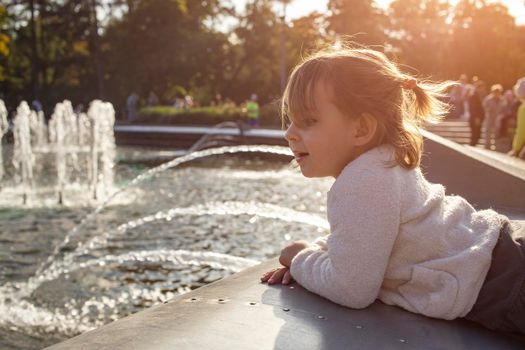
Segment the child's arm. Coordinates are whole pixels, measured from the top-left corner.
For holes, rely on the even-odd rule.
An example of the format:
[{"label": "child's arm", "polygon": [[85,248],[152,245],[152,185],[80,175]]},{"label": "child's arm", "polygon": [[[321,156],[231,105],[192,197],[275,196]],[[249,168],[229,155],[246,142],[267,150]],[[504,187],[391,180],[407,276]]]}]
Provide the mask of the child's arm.
[{"label": "child's arm", "polygon": [[329,218],[332,232],[328,238],[328,251],[307,248],[301,251],[293,258],[290,270],[293,278],[307,289],[340,304],[354,308],[363,308],[371,304],[377,297],[382,284],[391,251],[399,229],[400,221],[400,186],[396,183],[394,174],[385,170],[373,171],[362,171],[349,170],[340,181],[338,180],[331,191],[329,199]]},{"label": "child's arm", "polygon": [[327,242],[329,235],[325,235],[317,238],[312,244],[318,247],[322,250],[327,250]]}]

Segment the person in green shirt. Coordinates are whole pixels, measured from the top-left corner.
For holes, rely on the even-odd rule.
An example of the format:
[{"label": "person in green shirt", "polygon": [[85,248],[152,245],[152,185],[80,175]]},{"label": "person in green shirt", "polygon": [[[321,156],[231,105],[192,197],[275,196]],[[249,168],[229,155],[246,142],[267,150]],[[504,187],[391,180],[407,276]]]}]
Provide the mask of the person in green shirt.
[{"label": "person in green shirt", "polygon": [[515,134],[512,145],[512,150],[507,154],[524,159],[525,159],[525,76],[524,78],[519,79],[514,87],[515,95],[519,98],[522,103],[518,109],[517,116],[517,122]]},{"label": "person in green shirt", "polygon": [[257,127],[259,124],[259,114],[260,110],[259,105],[257,101],[257,96],[256,94],[252,94],[250,99],[246,104],[246,114],[248,119],[247,121],[249,125],[253,127]]}]

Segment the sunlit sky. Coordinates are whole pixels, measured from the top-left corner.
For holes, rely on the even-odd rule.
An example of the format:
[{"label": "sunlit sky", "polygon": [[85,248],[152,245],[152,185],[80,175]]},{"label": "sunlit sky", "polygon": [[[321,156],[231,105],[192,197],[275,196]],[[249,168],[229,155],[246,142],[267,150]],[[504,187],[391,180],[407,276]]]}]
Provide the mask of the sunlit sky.
[{"label": "sunlit sky", "polygon": [[[291,4],[287,6],[287,19],[291,19],[301,17],[314,11],[318,11],[322,13],[326,10],[328,0],[294,0]],[[517,18],[517,22],[520,24],[525,24],[525,0],[501,0],[500,2],[504,3],[509,9],[510,14]],[[384,8],[388,7],[392,0],[375,0],[376,4]],[[232,0],[239,9],[242,9],[247,0]],[[458,0],[448,0],[452,3],[456,3]],[[490,2],[497,2],[495,0]]]}]

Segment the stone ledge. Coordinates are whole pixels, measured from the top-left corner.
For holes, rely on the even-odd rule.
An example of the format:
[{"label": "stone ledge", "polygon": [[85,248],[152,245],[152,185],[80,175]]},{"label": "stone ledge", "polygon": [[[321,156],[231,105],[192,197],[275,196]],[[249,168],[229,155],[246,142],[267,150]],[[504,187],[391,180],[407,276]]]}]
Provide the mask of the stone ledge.
[{"label": "stone ledge", "polygon": [[466,320],[447,321],[428,318],[377,302],[364,310],[354,310],[340,306],[307,291],[295,283],[290,286],[260,284],[259,277],[262,273],[278,265],[277,260],[272,260],[178,297],[166,304],[157,306],[53,346],[49,350],[74,349],[78,350],[113,349],[139,350],[148,349],[215,349],[219,350],[246,349],[405,349],[523,349],[525,345],[524,338],[489,331]]}]

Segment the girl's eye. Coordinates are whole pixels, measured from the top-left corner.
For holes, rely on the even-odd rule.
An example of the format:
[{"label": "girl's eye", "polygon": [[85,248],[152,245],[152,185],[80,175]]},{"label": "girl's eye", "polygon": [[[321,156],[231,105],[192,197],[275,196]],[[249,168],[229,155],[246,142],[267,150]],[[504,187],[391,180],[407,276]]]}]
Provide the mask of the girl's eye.
[{"label": "girl's eye", "polygon": [[315,124],[316,122],[317,124],[317,119],[311,118],[305,120],[305,125],[307,126],[311,126]]}]

